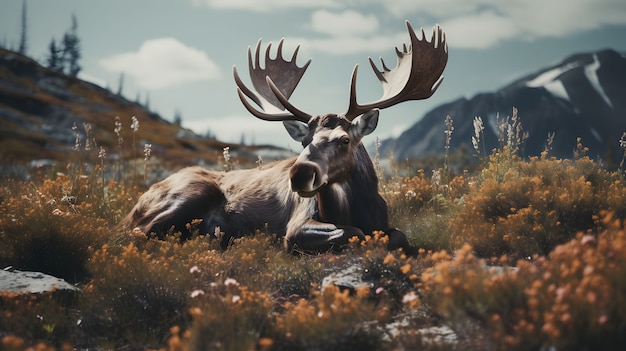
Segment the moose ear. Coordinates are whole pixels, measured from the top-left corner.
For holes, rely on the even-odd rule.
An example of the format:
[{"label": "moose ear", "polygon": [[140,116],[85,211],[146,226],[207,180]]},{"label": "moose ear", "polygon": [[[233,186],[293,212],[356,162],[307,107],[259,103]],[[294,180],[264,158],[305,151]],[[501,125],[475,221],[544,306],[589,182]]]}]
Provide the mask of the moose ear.
[{"label": "moose ear", "polygon": [[284,120],[283,123],[286,129],[292,138],[296,141],[301,142],[304,138],[309,132],[309,128],[307,124],[303,122],[299,121],[291,120]]},{"label": "moose ear", "polygon": [[360,138],[373,132],[377,126],[379,113],[379,109],[373,109],[355,118],[352,122],[351,129],[356,137]]}]

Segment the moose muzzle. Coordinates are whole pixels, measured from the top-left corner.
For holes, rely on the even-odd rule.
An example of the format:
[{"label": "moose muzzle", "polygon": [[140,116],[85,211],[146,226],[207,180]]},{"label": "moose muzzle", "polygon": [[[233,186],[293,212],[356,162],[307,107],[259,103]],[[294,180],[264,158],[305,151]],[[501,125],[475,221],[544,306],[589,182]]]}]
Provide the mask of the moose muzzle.
[{"label": "moose muzzle", "polygon": [[326,173],[322,171],[318,164],[308,161],[303,161],[299,162],[296,162],[292,167],[290,171],[290,176],[291,190],[298,193],[301,197],[312,197],[322,188],[328,183],[328,177]]}]

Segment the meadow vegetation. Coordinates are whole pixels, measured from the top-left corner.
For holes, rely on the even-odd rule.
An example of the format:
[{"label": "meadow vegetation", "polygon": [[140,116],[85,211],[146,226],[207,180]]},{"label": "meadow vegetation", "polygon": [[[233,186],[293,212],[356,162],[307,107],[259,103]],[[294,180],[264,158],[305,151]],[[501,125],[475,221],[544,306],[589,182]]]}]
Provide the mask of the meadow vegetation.
[{"label": "meadow vegetation", "polygon": [[[284,252],[279,238],[262,230],[240,239],[224,252],[210,235],[196,231],[197,223],[189,223],[193,238],[181,242],[175,232],[160,241],[138,230],[121,232],[115,228],[150,182],[150,146],[119,142],[119,157],[108,159],[106,149],[85,148],[84,141],[78,142],[66,166],[38,170],[27,180],[3,179],[0,191],[0,267],[43,272],[60,277],[79,286],[78,292],[0,293],[0,337],[3,350],[137,349],[186,350],[455,350],[459,349],[518,350],[623,349],[626,344],[626,190],[624,169],[607,171],[600,162],[587,157],[581,140],[573,141],[575,155],[567,161],[550,157],[549,139],[544,153],[537,157],[521,157],[525,136],[515,109],[512,118],[502,121],[501,145],[487,156],[481,141],[483,121],[475,120],[475,149],[478,165],[474,170],[456,172],[451,169],[447,149],[444,163],[439,168],[414,170],[413,176],[381,175],[380,190],[389,205],[393,224],[405,231],[420,253],[414,257],[386,250],[386,236],[375,231],[362,242],[353,242],[344,252],[296,256]],[[324,277],[356,265],[364,284],[350,288],[322,283]],[[456,336],[451,342],[427,336],[425,329],[444,326],[451,328]],[[226,149],[219,169],[235,168]],[[452,137],[452,119],[445,122],[446,139]],[[141,132],[133,119],[133,135]]]}]

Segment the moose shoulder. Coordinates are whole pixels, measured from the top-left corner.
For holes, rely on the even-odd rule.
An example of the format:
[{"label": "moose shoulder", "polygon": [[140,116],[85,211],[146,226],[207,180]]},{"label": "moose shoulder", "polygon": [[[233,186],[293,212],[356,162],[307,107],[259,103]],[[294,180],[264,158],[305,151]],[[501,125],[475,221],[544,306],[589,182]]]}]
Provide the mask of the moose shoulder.
[{"label": "moose shoulder", "polygon": [[[383,95],[378,101],[360,105],[356,98],[356,78],[358,65],[352,73],[348,111],[341,114],[310,115],[293,106],[288,100],[310,63],[298,68],[296,62],[298,47],[290,60],[284,60],[282,52],[283,41],[279,42],[276,58],[270,58],[271,42],[266,49],[263,69],[260,62],[261,40],[257,44],[253,62],[252,51],[248,50],[249,71],[254,91],[245,86],[234,67],[234,75],[240,99],[248,111],[258,118],[271,121],[282,121],[290,136],[305,147],[299,156],[265,165],[260,169],[213,172],[197,167],[186,168],[155,184],[139,198],[138,202],[120,224],[124,229],[138,228],[144,232],[153,232],[162,235],[172,228],[189,236],[185,225],[195,219],[201,219],[199,231],[213,234],[217,228],[224,233],[221,244],[225,248],[232,239],[263,229],[284,237],[284,244],[287,251],[321,252],[342,247],[353,237],[363,238],[365,233],[382,229],[389,237],[389,249],[402,247],[407,251],[413,250],[403,233],[389,225],[386,203],[378,192],[378,181],[372,162],[360,139],[376,130],[380,110],[404,101],[429,98],[443,81],[441,76],[447,62],[447,48],[443,31],[438,26],[433,29],[432,39],[428,43],[422,29],[422,39],[418,38],[407,21],[411,43],[401,51],[396,49],[398,60],[396,68],[389,70],[382,61],[382,71],[369,59],[373,69],[383,87]],[[253,101],[260,109],[255,108],[248,100]]]}]

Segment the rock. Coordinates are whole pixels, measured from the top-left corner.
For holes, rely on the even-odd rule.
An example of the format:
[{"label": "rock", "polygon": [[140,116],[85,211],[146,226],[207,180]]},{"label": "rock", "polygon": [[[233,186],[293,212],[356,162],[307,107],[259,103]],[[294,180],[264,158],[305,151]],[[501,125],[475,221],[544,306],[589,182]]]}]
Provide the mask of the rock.
[{"label": "rock", "polygon": [[342,289],[348,289],[352,291],[358,288],[364,286],[371,287],[374,285],[370,282],[363,281],[363,269],[362,265],[357,263],[358,264],[353,264],[342,270],[331,274],[323,278],[322,283],[322,290],[327,286],[332,284]]},{"label": "rock", "polygon": [[35,272],[12,270],[0,270],[0,292],[27,293],[40,293],[57,290],[66,290],[75,291],[79,289],[64,280],[50,275],[39,272]]},{"label": "rock", "polygon": [[456,346],[458,343],[458,338],[455,332],[449,327],[445,325],[436,326],[420,329],[416,333],[422,337],[422,344],[430,346]]}]

